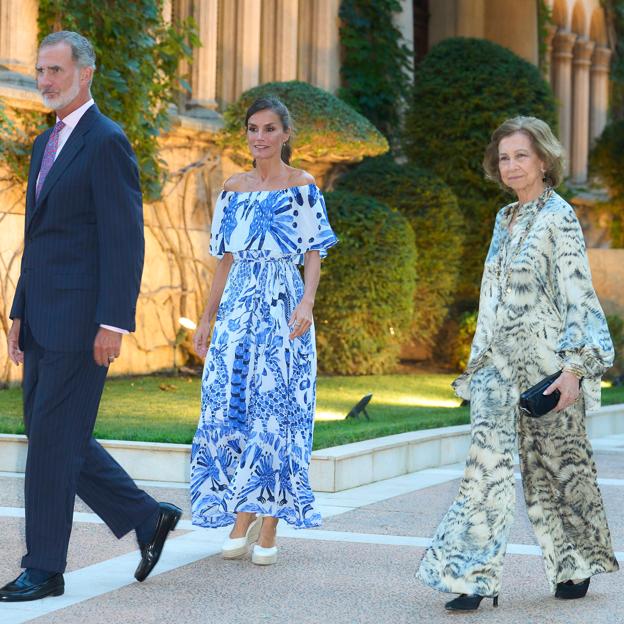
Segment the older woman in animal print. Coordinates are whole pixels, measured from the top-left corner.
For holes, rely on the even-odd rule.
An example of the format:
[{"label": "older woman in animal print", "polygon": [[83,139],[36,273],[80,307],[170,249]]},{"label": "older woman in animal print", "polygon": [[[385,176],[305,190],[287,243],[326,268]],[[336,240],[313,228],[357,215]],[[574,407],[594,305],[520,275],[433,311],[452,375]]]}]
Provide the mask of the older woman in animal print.
[{"label": "older woman in animal print", "polygon": [[[545,122],[533,117],[517,117],[506,121],[494,132],[484,160],[487,177],[516,194],[517,201],[499,210],[483,273],[477,328],[467,369],[453,384],[458,396],[470,400],[472,433],[469,454],[459,492],[441,523],[419,566],[418,575],[423,582],[437,590],[461,594],[446,604],[448,610],[476,610],[483,597],[492,597],[497,607],[503,560],[515,509],[514,452],[517,443],[528,514],[543,553],[545,569],[551,591],[561,599],[580,598],[586,595],[591,575],[618,570],[584,423],[586,410],[600,406],[600,378],[613,362],[613,347],[603,312],[594,292],[581,228],[571,206],[553,190],[562,180],[563,149]],[[541,418],[531,418],[518,409],[520,393],[562,368],[563,372],[545,393],[561,392],[556,409]]]}]

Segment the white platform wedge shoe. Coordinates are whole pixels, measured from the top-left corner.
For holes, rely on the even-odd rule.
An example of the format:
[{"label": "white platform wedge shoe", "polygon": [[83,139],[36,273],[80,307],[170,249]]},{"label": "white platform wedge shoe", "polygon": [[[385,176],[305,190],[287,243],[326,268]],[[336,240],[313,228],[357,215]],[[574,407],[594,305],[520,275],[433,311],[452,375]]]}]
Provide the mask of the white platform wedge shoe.
[{"label": "white platform wedge shoe", "polygon": [[262,547],[257,544],[254,544],[252,552],[252,563],[259,565],[271,565],[276,563],[278,550],[277,546],[266,548]]},{"label": "white platform wedge shoe", "polygon": [[233,559],[241,557],[248,553],[250,545],[256,542],[259,536],[262,524],[262,518],[258,517],[250,524],[244,537],[238,538],[232,538],[228,537],[224,542],[222,546],[222,557],[226,559]]}]

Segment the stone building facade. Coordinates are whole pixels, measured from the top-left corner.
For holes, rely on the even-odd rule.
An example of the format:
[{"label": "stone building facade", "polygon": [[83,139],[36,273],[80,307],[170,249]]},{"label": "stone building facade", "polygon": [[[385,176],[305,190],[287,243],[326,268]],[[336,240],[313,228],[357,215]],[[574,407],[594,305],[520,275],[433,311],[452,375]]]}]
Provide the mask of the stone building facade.
[{"label": "stone building facade", "polygon": [[[173,130],[161,139],[161,153],[172,173],[161,202],[145,205],[146,239],[146,267],[137,314],[139,330],[125,341],[122,358],[114,364],[116,373],[148,371],[171,367],[178,352],[188,346],[188,336],[178,321],[180,317],[198,318],[211,281],[214,264],[206,252],[213,201],[224,179],[237,168],[215,148],[214,133],[222,127],[222,111],[246,89],[266,81],[299,79],[334,93],[340,84],[339,0],[165,0],[163,12],[167,20],[194,16],[202,45],[194,50],[190,73],[191,92],[180,102]],[[546,39],[544,71],[558,98],[561,139],[571,155],[569,172],[575,182],[586,181],[588,148],[606,123],[610,49],[603,10],[599,0],[545,0],[553,13]],[[396,21],[417,62],[433,44],[449,36],[483,37],[504,45],[533,63],[539,63],[538,0],[401,0],[402,10]],[[29,110],[43,110],[33,79],[37,42],[36,20],[39,0],[0,0],[0,96],[9,106]],[[7,315],[17,277],[22,245],[24,189],[10,186],[0,171],[0,381],[16,380],[19,372],[6,363],[5,335],[9,322]]]}]

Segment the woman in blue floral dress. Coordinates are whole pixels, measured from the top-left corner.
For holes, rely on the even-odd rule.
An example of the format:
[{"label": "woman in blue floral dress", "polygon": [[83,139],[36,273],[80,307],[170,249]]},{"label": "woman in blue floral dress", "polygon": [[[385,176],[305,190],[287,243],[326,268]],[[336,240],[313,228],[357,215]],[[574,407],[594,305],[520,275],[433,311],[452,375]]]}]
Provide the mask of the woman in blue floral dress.
[{"label": "woman in blue floral dress", "polygon": [[[235,524],[223,547],[223,557],[234,558],[246,554],[250,544],[257,541],[252,554],[252,562],[267,565],[276,561],[275,533],[279,518],[298,528],[310,528],[322,524],[308,479],[315,405],[316,353],[312,312],[322,258],[337,240],[329,224],[323,198],[309,173],[289,166],[291,122],[289,112],[279,100],[265,97],[251,104],[245,119],[248,144],[254,160],[254,169],[228,179],[219,197],[213,218],[210,250],[219,260],[205,311],[193,340],[198,354],[206,357],[202,386],[201,414],[192,449],[191,470],[191,499],[193,524],[209,528]],[[304,264],[304,280],[299,273],[298,264]],[[212,337],[209,328],[216,314]]]}]

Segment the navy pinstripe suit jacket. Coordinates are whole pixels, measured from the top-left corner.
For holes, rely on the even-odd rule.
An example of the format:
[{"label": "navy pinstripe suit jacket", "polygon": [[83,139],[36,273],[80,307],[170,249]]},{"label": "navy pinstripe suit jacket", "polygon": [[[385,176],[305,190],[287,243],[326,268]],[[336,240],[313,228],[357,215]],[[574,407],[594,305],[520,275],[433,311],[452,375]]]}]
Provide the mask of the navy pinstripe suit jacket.
[{"label": "navy pinstripe suit jacket", "polygon": [[35,187],[45,149],[52,127],[36,138],[32,151],[26,201],[25,242],[20,275],[10,315],[22,319],[22,330],[26,322],[36,341],[46,349],[56,351],[76,351],[91,350],[100,323],[133,331],[135,327],[135,310],[143,268],[144,248],[142,200],[136,158],[128,141],[120,127],[104,115],[93,105],[82,117],[58,155],[44,182],[39,198],[35,201]]}]

